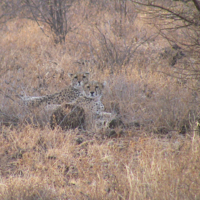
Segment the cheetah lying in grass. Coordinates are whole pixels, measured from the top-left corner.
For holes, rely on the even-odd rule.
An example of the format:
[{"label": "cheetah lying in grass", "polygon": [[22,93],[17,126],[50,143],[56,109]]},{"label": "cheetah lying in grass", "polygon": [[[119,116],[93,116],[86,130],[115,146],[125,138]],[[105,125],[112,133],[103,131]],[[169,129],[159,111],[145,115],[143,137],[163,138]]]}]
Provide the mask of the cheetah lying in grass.
[{"label": "cheetah lying in grass", "polygon": [[[57,125],[60,125],[62,129],[67,129],[67,127],[74,127],[74,128],[82,126],[83,127],[87,126],[86,127],[88,128],[89,126],[94,127],[98,129],[103,127],[107,127],[108,122],[109,122],[116,116],[111,113],[104,112],[104,106],[101,101],[102,93],[105,86],[105,83],[101,83],[96,81],[93,81],[86,83],[83,88],[84,92],[84,96],[79,96],[75,101],[69,104],[64,104],[60,107],[52,114],[50,119],[50,123],[53,128]],[[75,119],[77,126],[72,125]],[[69,112],[69,109],[71,105],[72,107],[71,112]],[[84,109],[85,115],[83,115],[82,110],[80,109]],[[77,112],[82,114],[79,116]],[[78,122],[82,123],[84,121],[83,125]],[[74,110],[77,109],[77,111]],[[86,120],[86,125],[85,123]]]},{"label": "cheetah lying in grass", "polygon": [[106,83],[101,83],[96,81],[92,81],[87,83],[83,86],[84,95],[81,96],[75,100],[72,104],[75,105],[82,107],[83,107],[86,112],[89,112],[95,114],[100,114],[103,110],[104,112],[104,106],[101,101],[102,93]]},{"label": "cheetah lying in grass", "polygon": [[74,102],[78,97],[83,95],[84,91],[83,90],[84,83],[85,85],[89,80],[89,73],[87,72],[79,72],[72,74],[70,73],[68,74],[71,79],[71,85],[68,86],[64,89],[59,92],[49,95],[38,97],[23,97],[22,99],[24,103],[30,107],[38,107],[43,104],[47,104],[45,105],[52,104],[61,104],[64,102],[71,103],[69,102]]},{"label": "cheetah lying in grass", "polygon": [[27,97],[23,99],[26,105],[33,108],[36,108],[42,105],[47,105],[46,110],[51,115],[50,120],[51,127],[55,128],[56,125],[60,125],[64,129],[74,128],[79,127],[85,127],[84,123],[87,121],[87,126],[90,122],[90,124],[95,124],[96,128],[106,127],[108,123],[111,119],[116,117],[111,113],[104,112],[104,106],[101,101],[103,90],[105,86],[105,83],[101,83],[96,81],[89,82],[89,72],[78,72],[74,74],[68,74],[71,79],[71,85],[57,93],[40,97]]}]

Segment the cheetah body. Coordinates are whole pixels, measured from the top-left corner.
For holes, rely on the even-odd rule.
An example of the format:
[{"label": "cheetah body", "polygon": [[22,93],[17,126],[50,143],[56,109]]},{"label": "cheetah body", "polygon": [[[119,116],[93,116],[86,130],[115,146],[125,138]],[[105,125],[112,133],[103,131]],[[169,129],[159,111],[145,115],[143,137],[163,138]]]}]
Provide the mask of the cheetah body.
[{"label": "cheetah body", "polygon": [[52,94],[44,96],[38,97],[26,97],[23,99],[26,105],[30,106],[31,107],[38,107],[43,104],[47,104],[45,105],[52,104],[57,104],[59,105],[63,103],[63,102],[72,103],[81,96],[82,96],[84,92],[83,89],[84,83],[85,85],[88,81],[89,72],[79,72],[78,73],[72,74],[67,74],[70,76],[71,80],[71,85],[68,86],[59,92]]},{"label": "cheetah body", "polygon": [[91,122],[94,128],[97,129],[107,128],[109,123],[112,119],[116,117],[116,114],[105,112],[105,109],[103,103],[101,102],[101,98],[103,93],[103,89],[104,89],[106,83],[102,83],[95,81],[91,81],[84,85],[84,95],[77,98],[73,105],[75,105],[84,109],[86,116],[86,127],[88,127],[88,122]]},{"label": "cheetah body", "polygon": [[[104,106],[101,101],[102,92],[104,88],[105,84],[100,83],[96,81],[91,81],[84,85],[83,90],[84,90],[84,94],[83,95],[78,97],[75,101],[67,104],[65,103],[61,105],[61,106],[52,114],[50,122],[52,128],[59,124],[62,129],[67,129],[67,127],[73,127],[71,128],[80,127],[80,124],[76,126],[72,126],[72,124],[78,124],[74,122],[81,122],[81,127],[87,127],[87,129],[94,126],[97,122],[99,125],[99,120],[103,121],[102,120],[102,114],[104,110]],[[78,113],[80,113],[81,109],[85,110],[84,111],[84,115]],[[71,109],[69,113],[69,108],[71,108]],[[82,115],[83,116],[84,116],[84,121],[83,119]],[[77,114],[76,112],[77,109]]]}]

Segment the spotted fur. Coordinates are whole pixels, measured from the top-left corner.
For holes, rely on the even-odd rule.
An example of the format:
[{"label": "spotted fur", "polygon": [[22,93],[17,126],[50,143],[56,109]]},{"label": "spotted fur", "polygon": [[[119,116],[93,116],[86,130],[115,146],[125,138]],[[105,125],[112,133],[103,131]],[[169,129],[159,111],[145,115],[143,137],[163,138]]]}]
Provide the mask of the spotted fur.
[{"label": "spotted fur", "polygon": [[27,97],[23,98],[23,100],[25,103],[27,105],[31,107],[38,107],[43,104],[47,104],[45,105],[52,104],[61,104],[64,102],[70,103],[75,101],[78,97],[82,96],[84,92],[83,90],[83,86],[88,82],[89,78],[89,73],[87,72],[78,72],[73,74],[71,73],[68,74],[71,79],[71,85],[68,86],[59,92],[52,94],[44,96],[38,97]]}]

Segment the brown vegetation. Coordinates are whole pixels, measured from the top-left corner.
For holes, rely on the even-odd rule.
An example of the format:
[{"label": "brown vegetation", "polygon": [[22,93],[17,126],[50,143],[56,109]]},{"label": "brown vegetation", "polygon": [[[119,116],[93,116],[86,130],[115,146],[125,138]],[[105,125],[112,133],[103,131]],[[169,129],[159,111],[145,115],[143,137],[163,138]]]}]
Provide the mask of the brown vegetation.
[{"label": "brown vegetation", "polygon": [[[70,2],[70,6],[67,12],[69,21],[64,42],[58,42],[63,40],[63,36],[55,42],[55,34],[48,25],[41,21],[39,26],[22,8],[13,6],[9,2],[19,3],[21,1],[8,1],[0,4],[0,107],[0,199],[98,199],[200,199],[200,182],[200,146],[199,127],[200,121],[199,98],[199,52],[199,24],[198,20],[199,15],[197,1],[175,1],[168,3],[158,0],[159,5],[172,7],[177,12],[191,22],[176,30],[170,27],[184,23],[178,18],[168,18],[173,15],[162,9],[162,18],[157,18],[158,9],[154,7],[141,5],[130,1],[120,1],[79,0]],[[120,118],[121,127],[115,127],[113,131],[115,137],[107,138],[107,132],[91,130],[62,130],[58,127],[50,128],[50,116],[43,107],[31,110],[21,101],[21,96],[40,96],[54,93],[61,90],[71,82],[67,74],[80,70],[90,72],[90,79],[107,82],[102,100],[106,112],[117,112]],[[62,120],[58,117],[57,124]],[[6,10],[10,16],[5,15]],[[69,118],[66,120],[68,126]]]},{"label": "brown vegetation", "polygon": [[53,130],[56,126],[59,126],[64,130],[79,128],[80,128],[84,129],[85,125],[85,111],[81,107],[68,104],[65,104],[60,107],[54,111],[50,118],[50,125]]}]

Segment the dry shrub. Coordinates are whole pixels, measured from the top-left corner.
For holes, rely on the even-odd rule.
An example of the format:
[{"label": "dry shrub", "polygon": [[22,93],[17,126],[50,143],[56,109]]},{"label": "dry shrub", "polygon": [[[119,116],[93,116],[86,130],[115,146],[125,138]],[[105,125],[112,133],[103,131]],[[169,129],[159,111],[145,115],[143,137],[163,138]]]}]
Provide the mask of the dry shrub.
[{"label": "dry shrub", "polygon": [[54,111],[50,118],[50,124],[52,129],[53,129],[57,126],[59,126],[64,130],[79,128],[80,128],[84,129],[85,125],[85,113],[82,107],[74,106],[69,104],[65,104],[60,107]]},{"label": "dry shrub", "polygon": [[[70,33],[66,38],[67,48],[61,45],[57,45],[52,48],[53,43],[51,38],[46,38],[34,22],[20,20],[17,24],[9,21],[8,26],[12,31],[5,38],[1,37],[1,45],[5,47],[7,51],[2,52],[1,57],[2,62],[1,75],[1,94],[2,124],[6,125],[8,118],[13,125],[18,121],[32,123],[38,126],[44,127],[49,120],[49,116],[44,109],[33,111],[27,108],[20,99],[20,95],[26,96],[39,96],[47,94],[51,94],[64,88],[66,84],[69,84],[69,79],[66,72],[72,72],[78,70],[90,71],[91,79],[105,80],[109,83],[103,99],[107,111],[112,112],[119,110],[125,123],[134,125],[135,122],[149,131],[167,133],[172,130],[176,130],[185,132],[198,118],[199,112],[194,112],[196,109],[196,104],[190,104],[194,99],[191,92],[184,87],[189,86],[194,83],[189,83],[185,86],[179,86],[173,78],[169,79],[155,72],[161,69],[166,72],[174,70],[168,67],[167,62],[163,61],[159,67],[159,46],[154,46],[155,42],[147,44],[143,43],[147,37],[145,34],[141,34],[139,40],[133,40],[132,33],[132,27],[126,31],[124,36],[127,42],[124,42],[123,37],[117,39],[112,29],[108,27],[106,23],[100,23],[94,26],[89,25],[89,29],[82,30],[86,37],[81,37],[78,34],[73,37],[80,37],[76,44],[74,39]],[[84,59],[84,63],[78,64],[74,61],[79,61],[83,58],[89,58],[89,62],[85,64],[86,59]],[[123,24],[124,28],[133,22],[128,20]],[[86,28],[87,23],[83,23],[81,28]],[[85,41],[78,46],[80,40]],[[139,30],[135,29],[134,35]],[[138,27],[138,21],[134,21]],[[194,116],[191,120],[189,116]],[[94,66],[89,64],[93,62]],[[107,14],[107,18],[111,17]],[[89,32],[88,36],[85,32]],[[79,53],[79,57],[75,56]],[[13,59],[9,58],[13,55]],[[151,62],[153,58],[155,62]],[[114,16],[117,17],[117,12]],[[165,64],[167,65],[164,69]]]},{"label": "dry shrub", "polygon": [[[96,25],[93,17],[88,18],[81,23],[76,33],[70,31],[66,37],[65,45],[55,44],[52,36],[47,37],[36,23],[32,21],[23,19],[18,19],[7,22],[1,30],[2,34],[0,38],[1,54],[1,81],[0,86],[1,92],[0,96],[2,113],[8,115],[8,119],[18,119],[23,122],[32,120],[36,124],[38,123],[43,126],[48,120],[44,111],[38,115],[32,115],[30,110],[26,108],[20,98],[20,96],[38,96],[55,93],[65,87],[69,82],[66,73],[81,70],[89,71],[92,75],[91,78],[99,78],[102,80],[109,78],[109,74],[117,71],[121,74],[122,65],[127,71],[132,70],[135,61],[134,58],[138,46],[140,47],[147,37],[145,31],[141,29],[141,22],[136,22],[136,18],[137,14],[134,9],[134,6],[130,7],[128,11],[124,10],[122,2],[114,2],[108,1],[108,6],[106,10],[99,8],[105,6],[105,2],[103,3],[98,1],[92,2],[88,1],[86,4],[78,2],[75,4],[77,8],[84,5],[87,15],[93,12],[97,14],[95,17],[100,19]],[[76,18],[81,19],[82,14],[76,12]],[[146,64],[148,55],[144,60],[142,68]],[[142,62],[142,58],[145,52],[142,50],[143,54],[139,60]],[[6,126],[4,117],[1,121]],[[127,7],[131,2],[125,2]],[[133,38],[133,32],[137,38]],[[75,20],[74,15],[71,19]],[[102,19],[103,13],[105,14]],[[47,27],[41,27],[46,29]]]},{"label": "dry shrub", "polygon": [[103,101],[107,111],[112,112],[119,110],[122,118],[127,125],[128,126],[132,124],[133,126],[139,124],[142,129],[147,131],[166,134],[172,131],[177,131],[183,134],[192,130],[193,130],[193,125],[197,122],[199,117],[198,104],[198,97],[195,96],[192,90],[188,89],[186,85],[179,85],[176,79],[170,77],[166,78],[162,74],[152,73],[148,73],[148,76],[144,76],[137,71],[139,70],[133,70],[128,76],[116,75],[111,76],[107,81],[109,86],[105,92]]}]

